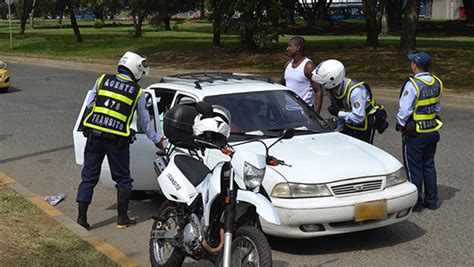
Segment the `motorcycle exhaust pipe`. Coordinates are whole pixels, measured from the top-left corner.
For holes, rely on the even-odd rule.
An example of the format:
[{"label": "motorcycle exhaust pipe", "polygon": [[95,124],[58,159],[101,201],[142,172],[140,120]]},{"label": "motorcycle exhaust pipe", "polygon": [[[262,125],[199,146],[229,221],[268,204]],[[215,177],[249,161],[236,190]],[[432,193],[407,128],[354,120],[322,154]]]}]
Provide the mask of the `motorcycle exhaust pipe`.
[{"label": "motorcycle exhaust pipe", "polygon": [[202,245],[205,250],[209,253],[213,254],[217,254],[222,250],[224,243],[224,231],[221,227],[220,234],[220,243],[217,247],[213,248],[207,243],[206,238],[203,238]]}]

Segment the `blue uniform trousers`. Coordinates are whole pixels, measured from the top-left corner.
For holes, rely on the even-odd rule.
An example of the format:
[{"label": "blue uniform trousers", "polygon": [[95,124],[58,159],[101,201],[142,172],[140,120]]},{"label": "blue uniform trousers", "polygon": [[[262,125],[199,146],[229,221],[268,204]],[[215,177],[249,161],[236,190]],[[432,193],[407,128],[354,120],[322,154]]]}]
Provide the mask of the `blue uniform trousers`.
[{"label": "blue uniform trousers", "polygon": [[436,207],[438,200],[437,183],[437,179],[434,159],[438,141],[440,140],[440,136],[438,132],[434,132],[430,133],[417,133],[417,135],[413,137],[405,133],[403,136],[403,151],[404,163],[408,179],[418,188],[418,198],[416,207],[421,207],[425,206],[430,207]]},{"label": "blue uniform trousers", "polygon": [[79,186],[76,201],[79,202],[91,203],[94,188],[98,182],[101,170],[101,166],[105,156],[107,156],[111,172],[112,178],[116,183],[116,188],[125,189],[131,189],[133,180],[130,175],[130,155],[129,150],[130,144],[126,143],[119,146],[117,142],[93,137],[89,137],[85,147],[83,167],[82,170],[82,180]]},{"label": "blue uniform trousers", "polygon": [[368,125],[367,130],[363,131],[355,130],[350,128],[346,125],[343,130],[342,133],[353,137],[366,142],[370,144],[373,144],[374,137],[375,131],[375,116],[372,114],[368,116]]}]

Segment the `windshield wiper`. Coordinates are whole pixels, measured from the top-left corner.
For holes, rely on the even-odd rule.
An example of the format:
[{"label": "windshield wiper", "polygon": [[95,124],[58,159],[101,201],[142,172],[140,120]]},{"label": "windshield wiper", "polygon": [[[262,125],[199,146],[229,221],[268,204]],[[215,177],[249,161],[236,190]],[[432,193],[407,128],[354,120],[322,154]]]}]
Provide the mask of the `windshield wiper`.
[{"label": "windshield wiper", "polygon": [[255,130],[257,131],[238,132],[232,132],[229,134],[234,135],[250,137],[278,137],[278,135],[270,135],[266,134],[260,130]]},{"label": "windshield wiper", "polygon": [[[300,133],[321,133],[321,131],[319,131],[306,128],[308,127],[302,126],[300,127],[293,128],[295,132]],[[289,128],[277,128],[275,129],[269,129],[265,131],[274,132],[281,132]]]}]

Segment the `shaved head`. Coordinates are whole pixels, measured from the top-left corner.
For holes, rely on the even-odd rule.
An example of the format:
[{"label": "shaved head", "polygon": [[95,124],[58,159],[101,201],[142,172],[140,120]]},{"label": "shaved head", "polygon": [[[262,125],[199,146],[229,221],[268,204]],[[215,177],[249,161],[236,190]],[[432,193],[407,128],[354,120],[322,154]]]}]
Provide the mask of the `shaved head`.
[{"label": "shaved head", "polygon": [[291,38],[289,42],[290,42],[300,47],[300,50],[303,54],[305,51],[305,41],[303,37],[297,36],[295,36]]}]

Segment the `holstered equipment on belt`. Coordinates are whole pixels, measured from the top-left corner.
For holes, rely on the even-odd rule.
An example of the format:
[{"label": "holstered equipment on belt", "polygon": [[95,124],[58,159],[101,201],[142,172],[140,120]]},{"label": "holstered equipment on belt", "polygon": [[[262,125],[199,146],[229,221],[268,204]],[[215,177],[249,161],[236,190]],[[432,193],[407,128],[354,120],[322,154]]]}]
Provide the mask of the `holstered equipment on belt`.
[{"label": "holstered equipment on belt", "polygon": [[123,137],[98,130],[87,127],[84,128],[83,135],[87,138],[87,142],[92,142],[93,139],[96,139],[113,143],[117,144],[120,147],[127,144],[132,144],[136,139],[135,135],[136,133],[132,128],[131,131],[130,136],[126,137]]}]

